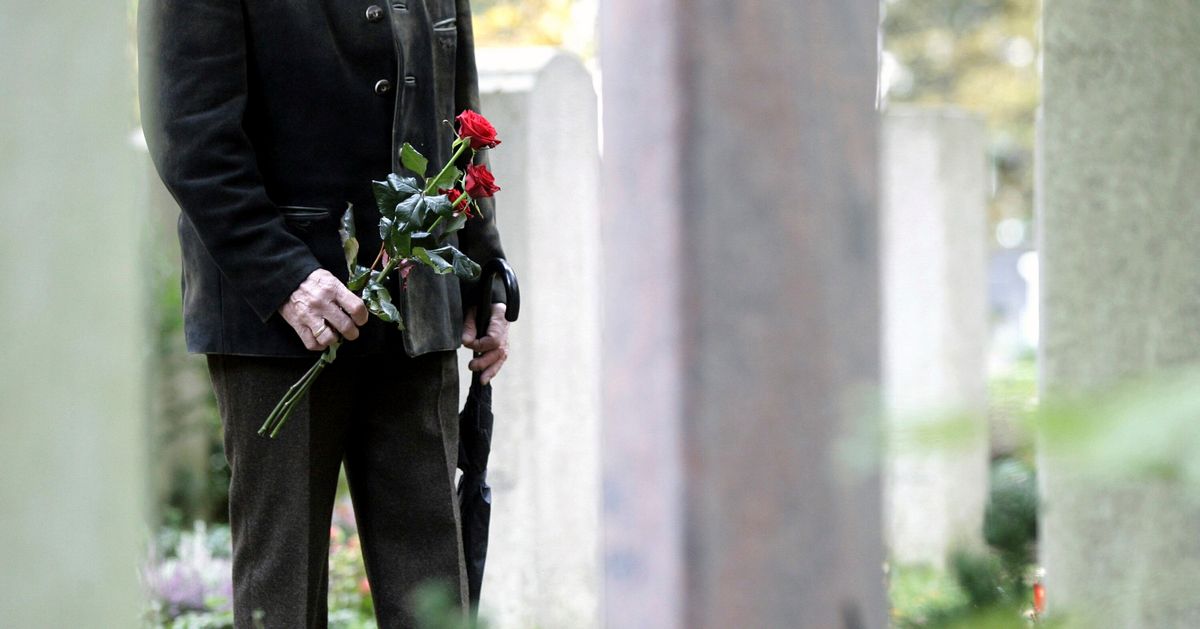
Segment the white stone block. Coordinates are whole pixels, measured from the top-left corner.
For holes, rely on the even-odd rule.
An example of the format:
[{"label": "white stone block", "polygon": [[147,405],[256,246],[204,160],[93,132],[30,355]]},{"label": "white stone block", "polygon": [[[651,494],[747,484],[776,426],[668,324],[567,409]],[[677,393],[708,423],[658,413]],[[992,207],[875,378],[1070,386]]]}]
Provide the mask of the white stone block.
[{"label": "white stone block", "polygon": [[142,362],[151,339],[143,321],[142,267],[138,249],[145,217],[139,193],[144,185],[131,136],[135,98],[130,64],[127,2],[96,2],[76,5],[4,3],[0,8],[0,75],[6,98],[0,113],[0,267],[0,327],[6,331],[0,384],[0,537],[5,542],[0,572],[0,624],[9,627],[135,627],[142,604],[136,570],[143,540],[147,480]]},{"label": "white stone block", "polygon": [[985,129],[981,119],[954,110],[893,108],[884,118],[883,200],[884,398],[889,418],[890,442],[885,487],[886,531],[891,558],[898,563],[924,563],[940,566],[956,546],[980,545],[988,482],[988,455],[986,421],[986,343],[988,336],[986,305],[986,166]]},{"label": "white stone block", "polygon": [[[534,627],[582,629],[598,626],[599,537],[599,362],[598,187],[599,165],[597,102],[591,75],[577,58],[549,48],[479,49],[478,54],[483,113],[496,125],[503,143],[490,156],[501,192],[497,195],[497,216],[509,261],[517,271],[523,290],[521,319],[511,329],[511,357],[495,384],[495,430],[489,478],[494,490],[491,541],[480,608],[497,629]],[[469,376],[463,371],[464,395]]]}]

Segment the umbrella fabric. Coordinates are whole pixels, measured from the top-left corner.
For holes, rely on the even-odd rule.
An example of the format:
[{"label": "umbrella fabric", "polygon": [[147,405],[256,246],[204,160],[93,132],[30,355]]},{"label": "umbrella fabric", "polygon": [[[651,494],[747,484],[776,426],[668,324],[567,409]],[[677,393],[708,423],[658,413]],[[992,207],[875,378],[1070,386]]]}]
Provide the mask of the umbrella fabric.
[{"label": "umbrella fabric", "polygon": [[470,599],[473,609],[478,607],[487,552],[491,510],[491,489],[486,480],[486,470],[494,420],[491,406],[492,386],[480,384],[480,376],[477,372],[473,376],[469,395],[460,417],[459,467],[463,472],[458,488]]},{"label": "umbrella fabric", "polygon": [[[460,431],[458,466],[463,472],[457,490],[459,502],[470,602],[473,610],[477,611],[487,554],[492,502],[491,489],[486,480],[487,465],[490,453],[494,422],[492,407],[492,386],[482,384],[480,373],[474,373],[467,401],[459,417]],[[505,317],[510,323],[517,320],[520,308],[519,286],[514,272],[504,259],[494,259],[483,266],[479,283],[480,298],[476,303],[491,304],[493,278],[499,276],[505,291],[507,307]],[[476,333],[486,333],[490,319],[489,309],[480,307],[477,312]]]}]

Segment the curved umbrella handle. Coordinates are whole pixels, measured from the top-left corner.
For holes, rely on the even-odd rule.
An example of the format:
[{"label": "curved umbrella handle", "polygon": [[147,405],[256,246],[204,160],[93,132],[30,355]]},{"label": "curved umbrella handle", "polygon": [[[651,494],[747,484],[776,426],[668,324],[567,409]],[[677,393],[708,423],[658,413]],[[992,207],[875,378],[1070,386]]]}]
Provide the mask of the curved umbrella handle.
[{"label": "curved umbrella handle", "polygon": [[[483,265],[479,279],[478,286],[480,297],[477,303],[482,304],[490,304],[492,291],[493,278],[499,275],[504,288],[506,299],[506,311],[505,318],[510,322],[514,322],[518,319],[520,310],[520,294],[519,285],[515,272],[506,260],[502,258],[495,258]],[[477,330],[486,335],[490,316],[490,308],[477,308]]]}]

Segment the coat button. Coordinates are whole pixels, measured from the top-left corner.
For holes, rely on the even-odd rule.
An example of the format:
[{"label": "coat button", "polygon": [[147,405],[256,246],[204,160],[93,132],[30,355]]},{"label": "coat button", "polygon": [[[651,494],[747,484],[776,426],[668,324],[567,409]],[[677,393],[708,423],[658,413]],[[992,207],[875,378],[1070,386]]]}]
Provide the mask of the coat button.
[{"label": "coat button", "polygon": [[390,92],[392,88],[392,83],[388,80],[384,79],[377,82],[374,87],[375,93],[380,95],[384,95]]},{"label": "coat button", "polygon": [[370,22],[378,22],[384,17],[384,11],[379,5],[371,5],[366,10],[366,19]]}]

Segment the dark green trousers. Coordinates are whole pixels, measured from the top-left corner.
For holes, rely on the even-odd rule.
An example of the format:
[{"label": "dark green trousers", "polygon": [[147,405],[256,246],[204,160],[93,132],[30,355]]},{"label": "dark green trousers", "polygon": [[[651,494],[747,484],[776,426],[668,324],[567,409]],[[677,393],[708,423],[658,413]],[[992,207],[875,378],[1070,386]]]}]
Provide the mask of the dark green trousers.
[{"label": "dark green trousers", "polygon": [[228,356],[209,356],[209,367],[225,431],[224,447],[232,473],[230,492],[235,624],[238,629],[254,629],[256,611],[267,629],[323,628],[327,626],[328,554],[332,514],[340,465],[345,464],[379,627],[385,629],[415,626],[410,598],[415,588],[429,583],[444,584],[461,603],[467,596],[454,483],[458,434],[458,377],[455,352],[440,352],[417,357],[343,356],[328,367],[275,440],[258,436],[256,432],[284,391],[312,365],[311,359]]}]

